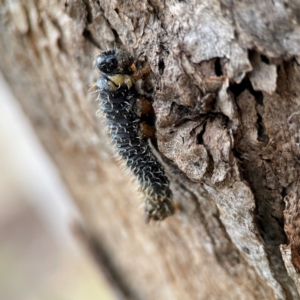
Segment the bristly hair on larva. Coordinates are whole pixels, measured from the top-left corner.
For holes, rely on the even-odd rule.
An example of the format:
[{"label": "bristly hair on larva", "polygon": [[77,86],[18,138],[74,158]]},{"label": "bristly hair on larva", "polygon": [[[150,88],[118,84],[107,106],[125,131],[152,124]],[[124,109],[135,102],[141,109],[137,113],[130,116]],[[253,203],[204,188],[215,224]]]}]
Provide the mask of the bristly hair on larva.
[{"label": "bristly hair on larva", "polygon": [[140,129],[141,120],[137,112],[136,101],[139,96],[134,86],[135,82],[133,76],[133,56],[124,49],[115,48],[104,52],[98,56],[95,61],[96,65],[101,72],[101,75],[96,84],[99,90],[100,109],[106,117],[106,121],[112,139],[117,149],[119,154],[123,159],[128,167],[138,180],[144,195],[145,205],[146,220],[162,220],[174,213],[174,206],[172,198],[172,193],[169,187],[169,181],[165,174],[164,170],[152,152],[146,138],[141,138]]}]

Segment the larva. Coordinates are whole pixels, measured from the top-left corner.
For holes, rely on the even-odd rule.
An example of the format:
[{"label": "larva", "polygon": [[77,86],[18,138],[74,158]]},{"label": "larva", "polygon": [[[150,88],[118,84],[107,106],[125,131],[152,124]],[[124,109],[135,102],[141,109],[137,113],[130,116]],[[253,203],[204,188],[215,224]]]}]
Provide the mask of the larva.
[{"label": "larva", "polygon": [[97,86],[99,90],[100,108],[106,117],[106,121],[109,129],[111,137],[117,148],[119,154],[125,160],[126,164],[139,181],[145,198],[145,206],[146,220],[162,220],[174,213],[174,205],[172,199],[172,193],[169,187],[169,181],[164,172],[163,168],[152,153],[150,148],[146,139],[141,137],[140,130],[141,119],[137,113],[136,101],[138,94],[134,86],[133,71],[133,57],[126,51],[122,49],[115,49],[104,52],[96,58],[96,64],[101,73],[101,75],[97,82]]}]

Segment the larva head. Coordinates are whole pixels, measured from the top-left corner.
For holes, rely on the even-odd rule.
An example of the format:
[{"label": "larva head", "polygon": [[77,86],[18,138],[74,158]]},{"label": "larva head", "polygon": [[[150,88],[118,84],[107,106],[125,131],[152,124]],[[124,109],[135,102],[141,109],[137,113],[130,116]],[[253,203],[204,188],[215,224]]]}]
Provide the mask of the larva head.
[{"label": "larva head", "polygon": [[151,219],[157,221],[162,220],[169,216],[171,216],[174,212],[174,204],[171,198],[172,197],[162,197],[161,199],[157,199],[149,196],[145,198],[145,202],[146,222],[148,223]]},{"label": "larva head", "polygon": [[123,49],[113,49],[115,50],[110,50],[106,51],[99,55],[96,59],[96,64],[99,70],[104,73],[109,74],[127,74],[129,75],[133,73],[132,69],[130,67],[133,63],[133,56],[125,50]]}]

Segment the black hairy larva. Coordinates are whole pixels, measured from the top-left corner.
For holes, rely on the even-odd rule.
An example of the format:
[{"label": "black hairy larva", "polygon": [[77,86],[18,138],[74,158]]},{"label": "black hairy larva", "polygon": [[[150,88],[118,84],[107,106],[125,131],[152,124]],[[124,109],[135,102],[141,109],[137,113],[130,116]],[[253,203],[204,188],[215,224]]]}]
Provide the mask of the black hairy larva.
[{"label": "black hairy larva", "polygon": [[107,124],[110,131],[111,137],[117,148],[119,154],[125,160],[126,164],[138,180],[142,188],[145,198],[145,210],[147,220],[162,220],[174,213],[174,205],[172,199],[172,193],[169,187],[169,181],[164,172],[163,168],[153,154],[146,139],[141,136],[141,120],[137,110],[137,99],[139,96],[134,86],[135,81],[133,77],[133,57],[126,51],[122,49],[115,49],[104,52],[96,58],[96,64],[98,68],[102,73],[97,83],[99,91],[100,108],[106,117]]}]

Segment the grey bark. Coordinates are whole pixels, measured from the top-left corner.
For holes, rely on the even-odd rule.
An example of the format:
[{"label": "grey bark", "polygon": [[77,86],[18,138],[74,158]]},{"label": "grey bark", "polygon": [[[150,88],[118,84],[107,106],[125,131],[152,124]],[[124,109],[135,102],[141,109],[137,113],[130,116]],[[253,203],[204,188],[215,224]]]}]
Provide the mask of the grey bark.
[{"label": "grey bark", "polygon": [[[192,1],[113,1],[75,0],[62,3],[55,1],[1,1],[0,68],[36,129],[38,135],[58,167],[85,219],[88,233],[92,237],[95,253],[128,299],[299,299],[298,251],[299,247],[297,212],[299,193],[299,135],[300,1]],[[149,62],[153,72],[140,88],[141,93],[152,88],[152,96],[156,117],[157,154],[167,170],[175,200],[181,208],[176,215],[159,224],[143,225],[142,211],[138,208],[141,201],[120,165],[111,157],[114,153],[103,122],[96,117],[96,94],[88,92],[88,86],[95,82],[99,74],[91,68],[93,59],[101,50],[110,49],[116,45],[125,47],[135,55],[137,67]]]}]

